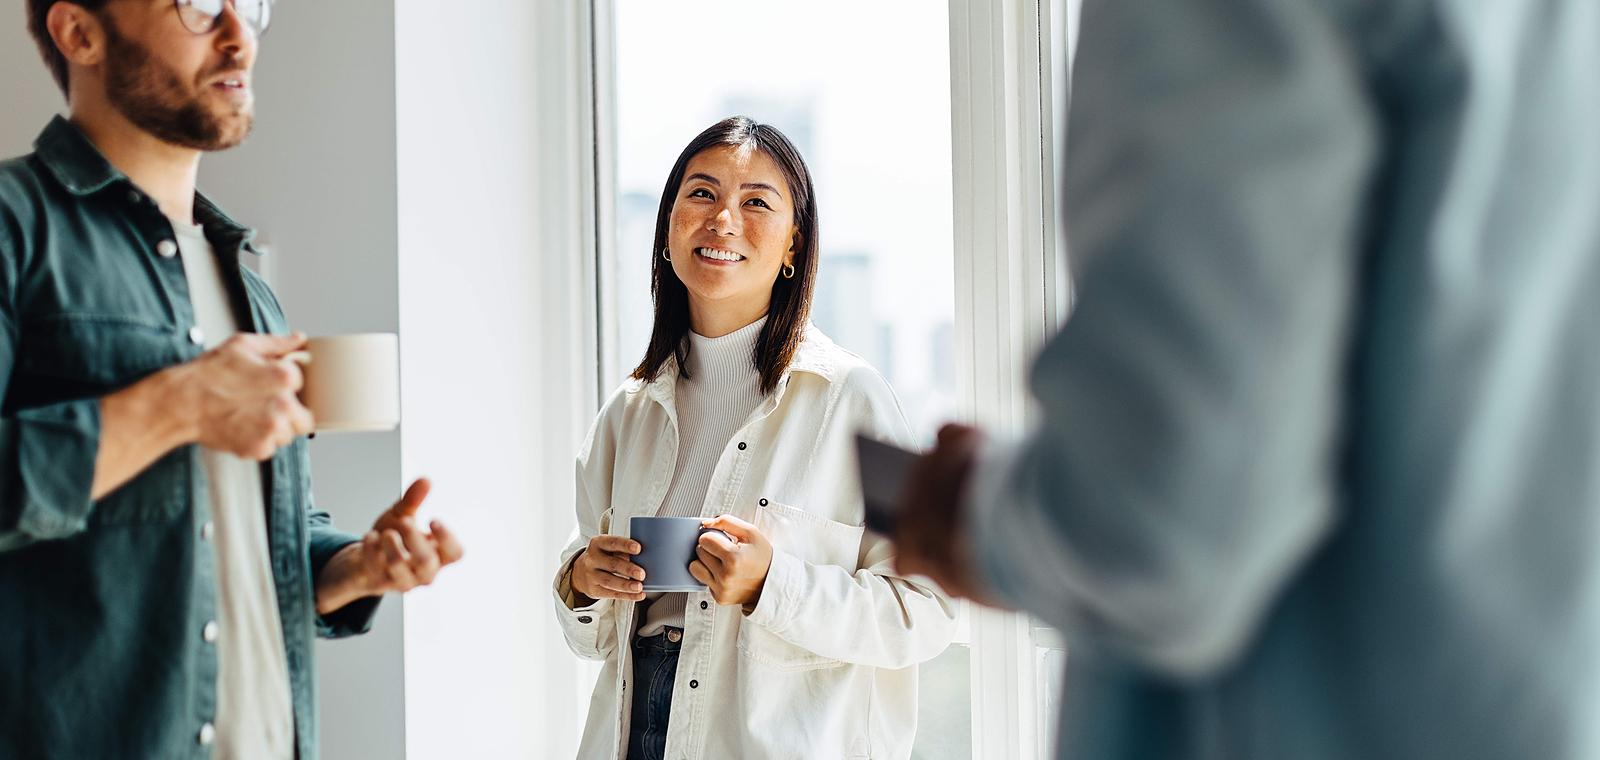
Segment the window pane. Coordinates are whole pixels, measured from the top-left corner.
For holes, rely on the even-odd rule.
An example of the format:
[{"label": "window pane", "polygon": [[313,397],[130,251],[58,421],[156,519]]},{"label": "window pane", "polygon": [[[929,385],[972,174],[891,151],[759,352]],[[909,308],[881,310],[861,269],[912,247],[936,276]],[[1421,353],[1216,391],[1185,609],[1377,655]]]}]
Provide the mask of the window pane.
[{"label": "window pane", "polygon": [[[813,322],[829,336],[882,371],[899,396],[915,433],[926,441],[955,413],[948,31],[944,5],[921,2],[850,2],[766,3],[735,0],[617,0],[614,13],[617,177],[615,275],[618,336],[610,336],[615,366],[630,370],[642,357],[650,332],[649,257],[661,187],[679,151],[702,129],[729,115],[743,114],[778,127],[798,145],[814,175],[819,202],[821,256]],[[883,35],[892,29],[894,54],[885,56]]]},{"label": "window pane", "polygon": [[[652,307],[648,290],[653,230],[664,181],[679,152],[700,130],[730,115],[745,115],[776,126],[796,143],[813,173],[819,201],[820,259],[813,321],[822,331],[881,370],[898,395],[915,434],[925,443],[955,411],[954,313],[948,27],[945,4],[910,1],[773,3],[744,0],[616,0],[613,7],[616,176],[614,260],[605,262],[615,288],[616,334],[604,336],[610,364],[624,373],[639,363],[648,341]],[[923,666],[917,758],[969,758],[971,729],[967,648],[958,644]]]}]

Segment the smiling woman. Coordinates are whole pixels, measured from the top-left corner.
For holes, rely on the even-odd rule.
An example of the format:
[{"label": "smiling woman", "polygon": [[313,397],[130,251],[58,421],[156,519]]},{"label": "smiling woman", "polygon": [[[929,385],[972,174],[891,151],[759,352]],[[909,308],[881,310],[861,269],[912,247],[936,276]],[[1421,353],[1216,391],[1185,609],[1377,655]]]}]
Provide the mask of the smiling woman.
[{"label": "smiling woman", "polygon": [[771,391],[803,339],[815,285],[818,217],[810,172],[795,146],[779,130],[743,117],[731,117],[705,130],[686,147],[668,175],[657,219],[653,250],[662,252],[652,267],[652,292],[656,305],[652,336],[644,358],[631,376],[648,382],[656,379],[669,356],[675,358],[680,371],[684,370],[689,330],[716,339],[770,314],[757,342],[756,353],[762,393]]},{"label": "smiling woman", "polygon": [[[774,128],[735,116],[706,129],[681,152],[662,191],[651,250],[655,321],[649,349],[631,378],[607,401],[578,457],[577,535],[561,556],[553,587],[557,614],[570,647],[580,656],[602,662],[579,755],[585,757],[784,757],[798,749],[815,757],[909,757],[917,730],[918,666],[946,649],[955,631],[955,609],[939,590],[893,571],[893,548],[883,536],[865,533],[851,441],[857,432],[907,445],[911,436],[895,395],[875,368],[835,344],[809,323],[818,245],[816,201],[810,171],[791,141]],[[705,590],[654,592],[640,553],[683,550],[688,572]],[[704,531],[692,546],[668,546],[655,534],[625,535],[637,519],[654,517],[698,518]]]}]

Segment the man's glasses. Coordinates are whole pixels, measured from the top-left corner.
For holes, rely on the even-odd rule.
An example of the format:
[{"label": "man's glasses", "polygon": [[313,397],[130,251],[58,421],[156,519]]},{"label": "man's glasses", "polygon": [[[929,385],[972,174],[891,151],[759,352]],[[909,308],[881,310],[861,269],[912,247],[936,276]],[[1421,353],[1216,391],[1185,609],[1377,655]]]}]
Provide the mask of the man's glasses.
[{"label": "man's glasses", "polygon": [[232,4],[235,12],[241,20],[258,38],[265,33],[271,21],[272,9],[272,0],[174,0],[178,15],[185,28],[196,34],[207,34],[216,29],[227,4]]}]

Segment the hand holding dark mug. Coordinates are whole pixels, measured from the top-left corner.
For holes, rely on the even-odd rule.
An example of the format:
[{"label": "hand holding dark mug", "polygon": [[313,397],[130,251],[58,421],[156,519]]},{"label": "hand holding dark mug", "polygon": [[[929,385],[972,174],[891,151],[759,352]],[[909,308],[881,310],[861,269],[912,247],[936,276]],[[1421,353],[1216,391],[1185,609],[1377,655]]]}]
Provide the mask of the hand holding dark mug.
[{"label": "hand holding dark mug", "polygon": [[705,521],[697,517],[676,517],[634,516],[629,519],[629,534],[642,548],[634,560],[648,575],[642,590],[652,593],[705,591],[707,586],[690,572],[691,563],[696,561],[698,542],[702,535],[715,529],[706,526]]},{"label": "hand holding dark mug", "polygon": [[646,577],[645,569],[632,562],[632,557],[639,554],[642,548],[638,542],[628,538],[614,535],[598,535],[591,539],[588,545],[574,560],[570,581],[573,591],[580,596],[578,607],[589,606],[594,600],[610,598],[631,601],[642,601],[645,597],[642,583]]}]

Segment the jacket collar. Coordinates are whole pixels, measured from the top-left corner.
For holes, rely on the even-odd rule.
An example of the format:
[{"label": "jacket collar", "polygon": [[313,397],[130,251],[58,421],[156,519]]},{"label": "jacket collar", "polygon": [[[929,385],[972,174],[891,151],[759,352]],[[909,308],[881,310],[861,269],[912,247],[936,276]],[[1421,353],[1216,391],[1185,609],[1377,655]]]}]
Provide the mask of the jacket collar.
[{"label": "jacket collar", "polygon": [[[34,144],[38,160],[66,190],[76,196],[87,196],[119,183],[132,184],[127,176],[110,163],[79,128],[57,114],[39,135]],[[204,226],[217,243],[259,254],[252,243],[255,231],[235,221],[205,195],[197,191],[195,197],[195,220]]]}]

